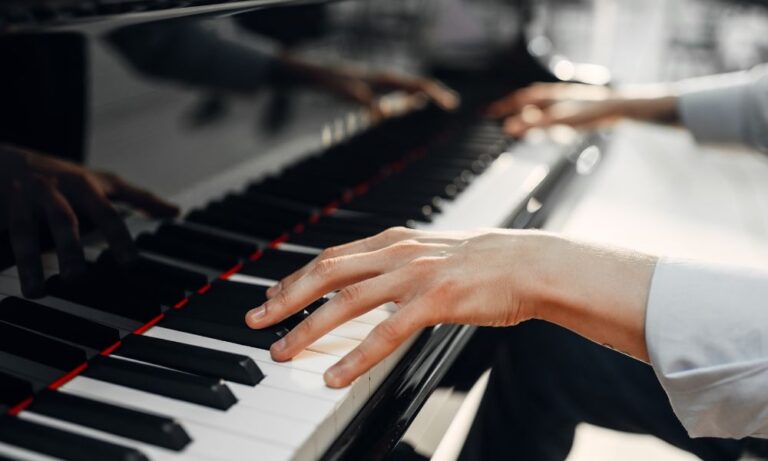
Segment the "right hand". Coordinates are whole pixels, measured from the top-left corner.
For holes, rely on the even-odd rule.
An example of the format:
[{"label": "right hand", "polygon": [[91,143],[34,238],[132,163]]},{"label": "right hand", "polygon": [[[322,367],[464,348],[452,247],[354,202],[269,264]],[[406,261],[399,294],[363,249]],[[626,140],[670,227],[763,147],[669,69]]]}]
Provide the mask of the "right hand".
[{"label": "right hand", "polygon": [[38,233],[38,221],[41,217],[47,222],[55,243],[61,273],[63,278],[73,278],[84,271],[85,259],[80,239],[78,219],[75,210],[82,212],[94,221],[105,238],[118,261],[125,262],[135,259],[137,252],[130,234],[118,213],[112,204],[112,200],[119,200],[135,207],[154,217],[170,217],[178,214],[178,208],[150,193],[126,182],[114,174],[91,170],[73,163],[7,145],[0,145],[0,228],[8,227],[13,252],[15,257],[23,294],[30,298],[44,296],[44,277]]},{"label": "right hand", "polygon": [[612,124],[622,118],[631,118],[639,120],[660,123],[675,123],[678,119],[677,107],[678,101],[676,97],[660,89],[656,89],[638,94],[603,87],[580,84],[554,83],[538,83],[518,90],[492,104],[488,110],[488,115],[495,118],[505,118],[504,125],[505,132],[514,137],[522,137],[529,129],[557,125],[566,125],[582,129],[592,129]]}]

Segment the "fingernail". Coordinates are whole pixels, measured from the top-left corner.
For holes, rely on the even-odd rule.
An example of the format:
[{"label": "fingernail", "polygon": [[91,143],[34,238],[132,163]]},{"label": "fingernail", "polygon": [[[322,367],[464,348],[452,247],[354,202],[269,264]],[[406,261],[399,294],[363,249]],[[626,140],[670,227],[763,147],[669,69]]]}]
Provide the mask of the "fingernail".
[{"label": "fingernail", "polygon": [[280,352],[285,349],[286,345],[286,343],[285,339],[281,339],[276,342],[272,344],[271,348],[270,348],[272,352]]},{"label": "fingernail", "polygon": [[338,366],[333,366],[327,370],[324,374],[324,379],[327,384],[334,386],[338,386],[340,382],[341,371]]},{"label": "fingernail", "polygon": [[256,322],[265,317],[266,313],[266,309],[263,305],[249,311],[248,313],[248,317],[250,321]]}]

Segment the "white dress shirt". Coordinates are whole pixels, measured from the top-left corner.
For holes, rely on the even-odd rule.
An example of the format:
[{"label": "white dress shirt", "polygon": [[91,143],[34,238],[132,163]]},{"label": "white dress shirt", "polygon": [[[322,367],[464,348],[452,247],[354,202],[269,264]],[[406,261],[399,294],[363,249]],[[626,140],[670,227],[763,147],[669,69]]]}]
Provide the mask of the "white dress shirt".
[{"label": "white dress shirt", "polygon": [[[749,436],[768,438],[768,273],[729,267],[721,267],[692,262],[661,259],[655,269],[648,299],[645,334],[652,365],[671,402],[674,412],[692,437],[742,438]],[[692,89],[682,91],[679,106],[681,119],[697,140],[707,142],[741,143],[768,152],[768,66],[747,72],[720,76],[708,82],[697,82]]]}]

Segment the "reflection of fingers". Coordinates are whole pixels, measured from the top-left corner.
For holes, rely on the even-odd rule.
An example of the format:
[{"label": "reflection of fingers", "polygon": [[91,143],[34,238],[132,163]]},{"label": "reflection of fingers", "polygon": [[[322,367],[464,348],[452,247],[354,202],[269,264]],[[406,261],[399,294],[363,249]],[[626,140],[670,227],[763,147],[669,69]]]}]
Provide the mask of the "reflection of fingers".
[{"label": "reflection of fingers", "polygon": [[134,260],[138,254],[125,224],[117,211],[109,201],[89,178],[82,178],[73,182],[73,189],[74,199],[89,215],[95,222],[106,239],[115,257],[119,262],[124,263]]},{"label": "reflection of fingers", "polygon": [[174,217],[179,213],[179,208],[150,192],[128,183],[119,178],[111,178],[113,194],[113,198],[119,200],[123,201],[145,212],[150,216],[155,218]]},{"label": "reflection of fingers", "polygon": [[372,252],[390,245],[398,241],[406,239],[417,234],[415,230],[402,227],[393,227],[373,236],[334,247],[328,248],[302,268],[281,280],[278,284],[270,288],[267,292],[267,296],[272,297],[283,288],[290,285],[303,276],[322,260],[350,255],[358,253]]},{"label": "reflection of fingers", "polygon": [[38,178],[34,183],[37,196],[44,209],[50,230],[55,241],[61,274],[66,278],[70,278],[85,271],[85,260],[79,236],[78,221],[76,215],[66,198],[54,187],[47,181]]},{"label": "reflection of fingers", "polygon": [[397,294],[405,288],[400,275],[395,271],[354,284],[347,286],[329,301],[313,313],[271,348],[272,358],[279,361],[288,360],[338,326],[384,303],[397,300]]},{"label": "reflection of fingers", "polygon": [[325,372],[324,378],[327,385],[334,388],[346,387],[355,379],[371,368],[393,352],[414,333],[427,324],[420,312],[415,306],[405,306],[375,327],[364,341],[353,350]]},{"label": "reflection of fingers", "polygon": [[33,205],[34,201],[30,200],[22,186],[18,184],[13,184],[9,206],[9,235],[24,296],[31,298],[39,297],[44,295],[44,277],[39,246],[37,222]]}]

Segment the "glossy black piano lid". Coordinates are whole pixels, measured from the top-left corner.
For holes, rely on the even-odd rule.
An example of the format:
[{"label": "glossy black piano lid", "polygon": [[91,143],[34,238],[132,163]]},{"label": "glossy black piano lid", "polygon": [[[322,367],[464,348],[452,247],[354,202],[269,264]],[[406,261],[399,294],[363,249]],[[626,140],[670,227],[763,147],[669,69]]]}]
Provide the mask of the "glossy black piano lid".
[{"label": "glossy black piano lid", "polygon": [[[384,2],[287,2],[234,15],[217,13],[213,8],[200,15],[169,9],[163,15],[116,11],[108,20],[36,21],[33,28],[7,27],[0,37],[0,102],[0,142],[16,144],[118,173],[126,179],[166,196],[174,196],[194,184],[247,162],[261,162],[269,171],[322,149],[325,144],[361,128],[361,106],[332,87],[321,85],[287,66],[282,59],[287,52],[315,65],[336,68],[343,63],[413,74],[433,73],[462,92],[464,113],[473,113],[478,105],[512,87],[551,77],[526,52],[525,43],[521,41],[525,1],[507,2],[497,22],[507,21],[504,37],[482,36],[463,44],[450,40],[451,20],[440,24],[433,8],[408,9],[406,3],[392,0]],[[360,414],[355,431],[347,431],[325,456],[352,459],[368,450],[379,459],[401,434],[435,383],[434,377],[445,371],[471,330],[448,326],[424,337]],[[388,431],[377,433],[380,421],[397,421]],[[140,2],[148,8],[172,4],[166,0]],[[397,398],[398,405],[391,405],[389,398]],[[0,260],[8,249],[0,247]],[[7,258],[0,266],[12,264]],[[83,5],[101,2],[74,2]],[[110,1],[118,5],[132,2]]]}]

